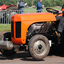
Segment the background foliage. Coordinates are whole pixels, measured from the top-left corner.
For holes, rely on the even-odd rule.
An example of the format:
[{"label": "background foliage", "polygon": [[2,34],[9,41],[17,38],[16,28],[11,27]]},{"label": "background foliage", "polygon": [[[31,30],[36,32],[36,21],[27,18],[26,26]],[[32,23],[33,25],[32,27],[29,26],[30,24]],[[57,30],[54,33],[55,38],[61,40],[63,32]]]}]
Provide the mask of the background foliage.
[{"label": "background foliage", "polygon": [[[64,4],[64,0],[43,0],[42,4],[46,5],[45,6],[45,7],[49,7],[58,6],[62,6]],[[6,4],[7,5],[11,5],[12,4],[16,5],[17,1],[21,1],[19,0],[0,0],[0,5]],[[28,5],[28,6],[32,6],[32,1],[34,6],[35,5],[36,7],[36,5],[39,0],[24,0],[25,4],[27,1]]]}]

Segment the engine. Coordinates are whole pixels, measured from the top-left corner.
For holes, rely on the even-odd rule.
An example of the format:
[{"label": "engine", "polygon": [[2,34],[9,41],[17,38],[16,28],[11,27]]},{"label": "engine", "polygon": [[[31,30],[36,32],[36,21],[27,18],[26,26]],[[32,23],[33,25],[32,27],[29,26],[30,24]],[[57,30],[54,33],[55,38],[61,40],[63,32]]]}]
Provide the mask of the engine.
[{"label": "engine", "polygon": [[35,23],[33,24],[29,27],[29,28],[27,32],[27,36],[29,36],[33,34],[33,33],[37,33],[40,28],[41,28],[42,24],[43,23]]},{"label": "engine", "polygon": [[[57,28],[55,26],[54,22],[50,23],[49,21],[49,23],[45,22],[41,23],[38,23],[32,24],[29,28],[27,32],[27,37],[29,38],[34,34],[39,34],[37,33],[41,34],[40,33],[47,37],[50,41],[51,39],[53,43],[57,43]],[[54,42],[54,40],[55,40],[55,41]]]}]

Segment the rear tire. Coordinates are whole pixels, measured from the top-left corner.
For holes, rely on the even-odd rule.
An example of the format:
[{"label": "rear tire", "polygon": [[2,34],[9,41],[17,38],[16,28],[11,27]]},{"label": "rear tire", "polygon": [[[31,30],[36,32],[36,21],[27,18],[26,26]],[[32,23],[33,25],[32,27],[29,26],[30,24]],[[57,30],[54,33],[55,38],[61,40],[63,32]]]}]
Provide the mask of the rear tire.
[{"label": "rear tire", "polygon": [[29,45],[28,49],[29,47],[29,52],[33,58],[37,60],[41,60],[48,55],[49,51],[50,51],[50,47],[48,39],[44,36],[42,35],[37,35],[33,36],[30,40],[29,43],[28,47]]}]

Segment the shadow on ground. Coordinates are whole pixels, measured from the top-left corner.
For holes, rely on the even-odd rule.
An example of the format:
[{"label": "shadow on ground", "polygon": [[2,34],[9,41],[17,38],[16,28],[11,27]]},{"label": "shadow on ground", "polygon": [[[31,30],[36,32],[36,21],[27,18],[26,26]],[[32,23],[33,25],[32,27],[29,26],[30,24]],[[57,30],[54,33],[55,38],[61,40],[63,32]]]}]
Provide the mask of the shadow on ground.
[{"label": "shadow on ground", "polygon": [[[28,52],[20,51],[22,52],[19,52],[12,56],[8,57],[5,56],[0,53],[0,60],[8,60],[19,59],[25,61],[35,61],[30,55]],[[62,49],[56,48],[51,48],[50,52],[48,56],[53,56],[53,55],[57,56],[64,57],[64,51],[60,50]],[[41,61],[46,61],[44,59]]]},{"label": "shadow on ground", "polygon": [[[4,55],[0,54],[0,60],[8,60],[19,59],[25,61],[36,61],[38,60],[34,60],[28,52],[23,52],[25,51],[21,52],[23,51],[19,52],[12,56],[7,57]],[[41,60],[44,61],[44,60],[45,59]]]},{"label": "shadow on ground", "polygon": [[54,56],[64,57],[64,46],[63,48],[59,47],[52,47],[50,50],[49,56],[56,55]]}]

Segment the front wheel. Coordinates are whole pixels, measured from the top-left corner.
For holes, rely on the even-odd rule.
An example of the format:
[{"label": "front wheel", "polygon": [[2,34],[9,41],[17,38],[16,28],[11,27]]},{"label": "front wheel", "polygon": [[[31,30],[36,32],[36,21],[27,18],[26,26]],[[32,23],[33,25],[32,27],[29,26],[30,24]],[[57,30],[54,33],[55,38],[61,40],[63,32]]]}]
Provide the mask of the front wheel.
[{"label": "front wheel", "polygon": [[33,36],[30,40],[29,43],[28,47],[29,45],[28,49],[29,47],[29,52],[33,58],[37,60],[41,60],[48,55],[49,51],[50,51],[50,47],[48,39],[44,36],[42,35],[37,35]]}]

